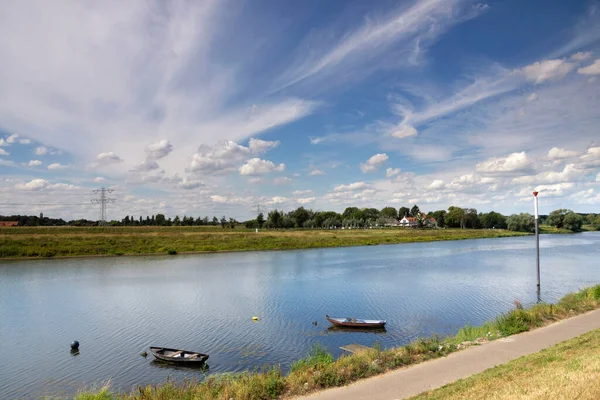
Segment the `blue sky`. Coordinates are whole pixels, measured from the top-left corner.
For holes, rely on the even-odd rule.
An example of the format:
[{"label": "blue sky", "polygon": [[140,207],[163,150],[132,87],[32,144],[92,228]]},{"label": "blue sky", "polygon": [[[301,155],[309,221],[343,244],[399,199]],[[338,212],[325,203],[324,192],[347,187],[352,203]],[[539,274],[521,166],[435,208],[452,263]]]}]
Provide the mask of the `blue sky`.
[{"label": "blue sky", "polygon": [[452,205],[506,213],[532,211],[532,190],[539,190],[541,213],[564,207],[583,212],[600,211],[600,1],[486,1],[454,0],[286,2],[274,1],[107,1],[96,4],[70,1],[25,1],[0,4],[0,105],[0,214],[43,212],[51,216],[96,218],[99,210],[89,203],[94,188],[114,188],[109,218],[162,213],[169,215],[225,215],[243,219],[252,217],[258,203],[264,210],[303,207],[341,211],[346,207],[420,206],[422,210],[445,209]]}]

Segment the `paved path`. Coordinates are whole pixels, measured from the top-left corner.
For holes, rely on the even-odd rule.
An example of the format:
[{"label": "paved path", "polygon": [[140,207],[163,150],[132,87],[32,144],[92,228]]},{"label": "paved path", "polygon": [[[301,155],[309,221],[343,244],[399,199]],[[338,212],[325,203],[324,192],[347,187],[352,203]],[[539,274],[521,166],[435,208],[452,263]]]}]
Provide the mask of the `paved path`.
[{"label": "paved path", "polygon": [[406,398],[447,384],[523,356],[538,352],[543,349],[593,330],[600,328],[600,309],[565,320],[528,332],[484,344],[451,354],[444,358],[429,361],[382,375],[357,382],[349,386],[331,389],[300,398],[307,400],[393,400]]}]

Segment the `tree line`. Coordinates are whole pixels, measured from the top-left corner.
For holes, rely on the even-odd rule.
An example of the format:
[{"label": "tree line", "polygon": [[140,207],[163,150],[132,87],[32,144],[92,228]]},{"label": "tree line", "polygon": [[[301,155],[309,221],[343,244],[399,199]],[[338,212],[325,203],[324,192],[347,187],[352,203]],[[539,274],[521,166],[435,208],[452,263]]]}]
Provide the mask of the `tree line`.
[{"label": "tree line", "polygon": [[[407,216],[415,219],[418,227],[423,227],[426,219],[435,220],[434,226],[442,228],[485,229],[505,229],[526,232],[535,232],[535,219],[530,213],[523,213],[506,216],[494,211],[482,213],[473,208],[450,207],[446,210],[439,210],[423,213],[418,206],[410,207],[385,207],[380,210],[373,208],[348,207],[341,213],[333,211],[317,211],[301,207],[288,212],[275,209],[266,215],[259,213],[256,218],[243,223],[246,228],[282,229],[303,228],[322,229],[383,227],[398,225],[398,221]],[[108,224],[112,226],[219,226],[232,229],[241,223],[234,218],[220,217],[196,217],[188,216],[169,218],[161,213],[144,217],[127,216],[119,221],[113,220]],[[560,209],[540,217],[540,223],[562,229],[576,231],[581,230],[584,224],[590,225],[593,229],[600,230],[600,214],[579,214],[567,209]],[[98,221],[82,219],[68,221],[45,217],[41,213],[40,216],[26,216],[20,215],[0,216],[0,221],[17,221],[19,226],[98,226]]]}]

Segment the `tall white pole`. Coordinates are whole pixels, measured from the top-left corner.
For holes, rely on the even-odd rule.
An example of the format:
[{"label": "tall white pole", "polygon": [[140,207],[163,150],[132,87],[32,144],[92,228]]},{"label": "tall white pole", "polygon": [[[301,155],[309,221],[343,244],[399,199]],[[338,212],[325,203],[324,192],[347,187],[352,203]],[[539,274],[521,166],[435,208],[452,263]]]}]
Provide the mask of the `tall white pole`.
[{"label": "tall white pole", "polygon": [[539,240],[539,227],[538,204],[538,192],[533,192],[534,198],[534,205],[535,223],[536,245],[536,255],[537,277],[537,286],[538,296],[539,298],[541,288],[540,281],[540,263]]}]

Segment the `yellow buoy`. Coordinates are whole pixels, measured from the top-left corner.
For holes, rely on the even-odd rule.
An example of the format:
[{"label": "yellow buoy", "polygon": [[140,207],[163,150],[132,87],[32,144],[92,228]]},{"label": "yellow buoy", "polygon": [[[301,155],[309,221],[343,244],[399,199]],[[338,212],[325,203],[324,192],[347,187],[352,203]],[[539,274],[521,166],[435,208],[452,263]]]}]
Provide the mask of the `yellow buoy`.
[{"label": "yellow buoy", "polygon": [[252,319],[252,320],[257,321],[260,319],[256,316],[255,315]]}]

